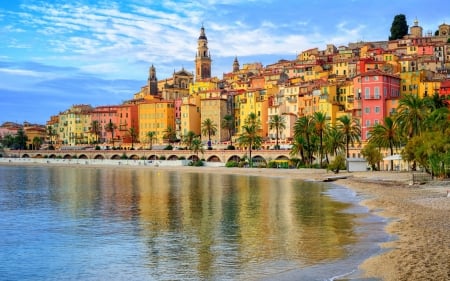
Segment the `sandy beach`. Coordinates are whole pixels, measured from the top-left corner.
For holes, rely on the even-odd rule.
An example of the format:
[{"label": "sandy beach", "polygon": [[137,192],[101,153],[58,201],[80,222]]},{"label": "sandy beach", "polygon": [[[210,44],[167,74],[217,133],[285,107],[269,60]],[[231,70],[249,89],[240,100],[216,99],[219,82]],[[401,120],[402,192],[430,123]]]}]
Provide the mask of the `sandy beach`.
[{"label": "sandy beach", "polygon": [[[389,281],[408,280],[450,280],[450,197],[446,196],[450,189],[450,181],[436,181],[419,185],[411,185],[411,174],[407,172],[356,172],[350,173],[342,172],[337,175],[348,176],[344,179],[338,179],[334,183],[348,187],[370,199],[361,202],[372,212],[386,218],[389,222],[386,228],[386,232],[392,235],[392,241],[382,244],[383,251],[378,255],[372,257],[362,263],[360,267],[364,278],[374,278]],[[217,173],[288,177],[296,179],[320,181],[329,176],[336,176],[331,172],[314,169],[261,169],[210,167],[156,167],[134,166],[122,166],[119,168],[138,169],[148,169],[181,170],[188,172]],[[15,165],[12,163],[2,163],[2,165]]]}]

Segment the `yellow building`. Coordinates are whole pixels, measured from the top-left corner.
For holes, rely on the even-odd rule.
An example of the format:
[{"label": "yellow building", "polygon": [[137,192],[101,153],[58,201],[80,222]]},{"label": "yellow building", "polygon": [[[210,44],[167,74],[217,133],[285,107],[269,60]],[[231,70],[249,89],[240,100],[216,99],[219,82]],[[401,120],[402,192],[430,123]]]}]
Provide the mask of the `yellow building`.
[{"label": "yellow building", "polygon": [[425,71],[410,71],[408,72],[401,72],[400,75],[401,80],[400,91],[400,96],[402,96],[410,94],[416,95],[423,96],[423,93],[419,93],[419,85],[420,83],[423,79],[425,75]]},{"label": "yellow building", "polygon": [[[212,144],[220,142],[228,141],[229,138],[227,130],[221,128],[221,123],[225,115],[230,114],[227,107],[227,98],[220,95],[219,89],[216,93],[206,98],[201,98],[201,125],[207,119],[211,119],[212,123],[216,125],[217,131],[211,138]],[[208,136],[203,135],[202,138],[203,140],[207,140]]]},{"label": "yellow building", "polygon": [[200,110],[201,102],[200,103],[201,98],[199,94],[195,94],[187,97],[183,97],[180,111],[181,111],[180,125],[181,129],[181,135],[186,135],[190,131],[194,132],[197,136],[201,134],[201,129],[200,125],[201,121],[201,108]]},{"label": "yellow building", "polygon": [[266,89],[252,89],[254,90],[249,90],[242,94],[237,96],[236,104],[239,109],[238,116],[238,124],[237,131],[238,133],[242,132],[242,126],[246,124],[243,123],[250,114],[250,113],[254,113],[257,117],[260,124],[260,136],[264,137],[268,137],[268,101],[266,97]]},{"label": "yellow building", "polygon": [[167,143],[167,139],[164,139],[164,136],[169,127],[175,130],[175,110],[174,101],[156,100],[138,104],[139,128],[139,139],[141,143],[147,143],[148,141],[147,133],[152,131],[156,133],[156,143],[162,144]]},{"label": "yellow building", "polygon": [[75,105],[66,111],[61,113],[59,123],[58,125],[59,129],[58,135],[63,145],[68,146],[72,146],[76,145],[93,143],[95,141],[95,137],[91,133],[89,129],[91,125],[91,113],[93,109],[90,105]]}]

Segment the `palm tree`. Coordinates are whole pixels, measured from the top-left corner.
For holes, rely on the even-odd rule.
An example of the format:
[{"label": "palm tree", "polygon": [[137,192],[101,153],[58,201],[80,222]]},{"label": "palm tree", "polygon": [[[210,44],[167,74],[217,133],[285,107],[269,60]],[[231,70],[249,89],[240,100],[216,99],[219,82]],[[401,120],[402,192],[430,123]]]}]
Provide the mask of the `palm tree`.
[{"label": "palm tree", "polygon": [[41,146],[43,141],[42,138],[41,138],[37,136],[35,136],[32,141],[33,145],[33,149],[38,150],[39,150]]},{"label": "palm tree", "polygon": [[334,156],[338,155],[340,152],[345,151],[345,144],[343,140],[343,133],[340,131],[335,127],[330,127],[328,130],[324,140],[324,145],[326,152],[326,154],[330,154]]},{"label": "palm tree", "polygon": [[52,146],[53,142],[53,137],[57,135],[56,129],[53,128],[53,126],[47,126],[46,129],[46,133],[50,140],[50,143]]},{"label": "palm tree", "polygon": [[228,132],[230,142],[230,146],[232,146],[232,133],[235,127],[234,122],[234,118],[232,115],[228,114],[223,117],[221,124],[222,128],[227,130]]},{"label": "palm tree", "polygon": [[215,135],[217,131],[217,127],[216,125],[211,119],[207,118],[202,123],[202,130],[201,128],[202,135],[207,135],[208,137],[208,149],[211,149],[211,136],[213,136]]},{"label": "palm tree", "polygon": [[338,120],[337,129],[342,132],[343,138],[345,145],[346,153],[346,157],[349,158],[350,156],[349,152],[349,148],[350,144],[354,145],[355,142],[359,142],[361,138],[361,128],[357,119],[351,118],[346,115],[343,115],[336,120]]},{"label": "palm tree", "polygon": [[324,135],[327,131],[328,129],[328,125],[326,119],[326,114],[321,112],[314,112],[313,116],[314,122],[315,131],[316,133],[319,137],[319,143],[320,167],[322,167],[323,155],[323,141]]},{"label": "palm tree", "polygon": [[263,139],[262,138],[259,134],[259,128],[257,124],[249,124],[248,126],[247,124],[242,127],[242,131],[237,140],[240,146],[244,147],[247,146],[249,151],[249,162],[251,168],[252,166],[252,149],[254,148],[256,149],[260,147],[262,143]]},{"label": "palm tree", "polygon": [[133,127],[131,127],[128,131],[128,133],[130,137],[131,141],[131,146],[132,144],[131,148],[134,149],[134,143],[136,142],[137,138],[137,130]]},{"label": "palm tree", "polygon": [[105,125],[105,129],[106,131],[111,133],[111,138],[112,146],[114,149],[114,135],[115,129],[118,127],[112,122],[111,118],[108,123]]},{"label": "palm tree", "polygon": [[176,133],[173,127],[172,126],[168,126],[166,130],[164,132],[163,138],[167,140],[169,144],[170,145],[175,142],[176,138]]},{"label": "palm tree", "polygon": [[[390,152],[390,156],[394,154],[394,148],[401,146],[401,139],[400,132],[395,121],[390,117],[388,116],[384,118],[384,124],[378,124],[373,127],[370,131],[370,136],[368,141],[378,147],[383,148],[389,148]],[[394,164],[392,159],[391,164],[390,170],[393,171]]]},{"label": "palm tree", "polygon": [[294,140],[298,140],[303,139],[303,148],[306,153],[306,157],[307,161],[306,162],[310,165],[312,165],[313,159],[313,141],[312,137],[314,128],[314,121],[312,117],[309,115],[298,118],[294,125]]},{"label": "palm tree", "polygon": [[152,150],[153,141],[156,139],[156,135],[157,135],[155,131],[148,131],[146,135],[149,140],[149,145],[150,143],[149,149]]},{"label": "palm tree", "polygon": [[294,135],[292,146],[290,154],[291,155],[293,156],[300,155],[302,162],[305,163],[304,146],[305,148],[306,144],[304,137],[301,135]]},{"label": "palm tree", "polygon": [[274,115],[273,117],[272,115],[269,121],[269,128],[270,130],[275,129],[276,133],[276,144],[275,149],[279,149],[279,145],[278,143],[279,139],[279,135],[282,130],[286,129],[286,123],[284,117],[279,115]]},{"label": "palm tree", "polygon": [[191,149],[196,155],[199,160],[198,153],[199,152],[204,153],[203,145],[201,139],[199,137],[195,137],[192,141],[190,146],[189,149]]},{"label": "palm tree", "polygon": [[429,107],[425,99],[423,99],[415,95],[406,95],[400,99],[398,108],[395,117],[401,131],[406,134],[406,137],[410,139],[412,137],[420,135],[424,128],[424,122],[428,115],[429,111]]},{"label": "palm tree", "polygon": [[99,121],[95,120],[91,123],[90,131],[95,137],[95,143],[98,143],[99,139],[99,136],[101,132],[101,127]]},{"label": "palm tree", "polygon": [[18,147],[18,149],[26,149],[26,143],[28,140],[28,136],[27,136],[22,128],[20,128],[17,132],[15,136],[15,143]]},{"label": "palm tree", "polygon": [[183,137],[183,143],[186,144],[186,145],[190,150],[193,142],[193,141],[196,137],[195,133],[192,131],[188,131]]}]

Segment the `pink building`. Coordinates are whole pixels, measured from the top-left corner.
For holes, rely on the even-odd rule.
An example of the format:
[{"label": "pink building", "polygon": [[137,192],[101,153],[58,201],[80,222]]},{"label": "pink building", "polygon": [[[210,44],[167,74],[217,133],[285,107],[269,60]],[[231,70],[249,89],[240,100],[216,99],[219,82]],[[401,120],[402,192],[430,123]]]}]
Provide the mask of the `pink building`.
[{"label": "pink building", "polygon": [[397,76],[385,73],[379,70],[371,70],[360,74],[353,79],[355,96],[354,103],[354,115],[360,119],[361,129],[361,139],[364,141],[368,139],[370,130],[374,125],[383,123],[384,117],[391,115],[388,104],[391,104],[393,100],[399,99],[400,87],[400,78]]}]

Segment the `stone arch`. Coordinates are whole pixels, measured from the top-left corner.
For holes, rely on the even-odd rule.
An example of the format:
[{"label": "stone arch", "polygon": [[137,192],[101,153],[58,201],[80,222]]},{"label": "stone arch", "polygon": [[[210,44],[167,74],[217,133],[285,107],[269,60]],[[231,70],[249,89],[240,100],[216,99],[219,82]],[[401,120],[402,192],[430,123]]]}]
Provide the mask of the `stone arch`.
[{"label": "stone arch", "polygon": [[241,158],[237,155],[232,155],[232,156],[228,158],[227,162],[233,161],[238,162],[240,162]]},{"label": "stone arch", "polygon": [[156,155],[150,155],[148,158],[148,160],[158,160],[158,156]]},{"label": "stone arch", "polygon": [[77,157],[80,159],[88,159],[88,157],[84,154],[82,154]]},{"label": "stone arch", "polygon": [[188,157],[187,160],[195,161],[199,161],[200,160],[198,156],[196,155],[192,155]]},{"label": "stone arch", "polygon": [[56,155],[54,154],[50,154],[48,157],[48,158],[55,159],[56,157]]},{"label": "stone arch", "polygon": [[169,160],[178,160],[178,156],[176,155],[171,155],[166,159]]},{"label": "stone arch", "polygon": [[104,158],[104,156],[100,154],[96,154],[98,155],[95,155],[94,159],[99,159],[103,160]]},{"label": "stone arch", "polygon": [[65,159],[72,159],[72,156],[70,154],[66,154],[62,157]]},{"label": "stone arch", "polygon": [[280,155],[276,157],[275,160],[290,160],[288,159],[290,158],[285,155]]},{"label": "stone arch", "polygon": [[207,160],[207,162],[222,162],[220,158],[216,155],[211,155]]},{"label": "stone arch", "polygon": [[115,160],[120,160],[121,158],[121,156],[117,154],[113,154],[115,155],[112,155],[110,159]]},{"label": "stone arch", "polygon": [[252,162],[255,163],[262,163],[267,164],[266,160],[260,155],[254,155],[256,156],[252,156]]},{"label": "stone arch", "polygon": [[20,157],[23,158],[29,158],[31,157],[27,154],[24,154]]},{"label": "stone arch", "polygon": [[138,155],[134,154],[130,156],[129,159],[134,160],[139,160],[140,159]]}]

